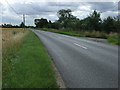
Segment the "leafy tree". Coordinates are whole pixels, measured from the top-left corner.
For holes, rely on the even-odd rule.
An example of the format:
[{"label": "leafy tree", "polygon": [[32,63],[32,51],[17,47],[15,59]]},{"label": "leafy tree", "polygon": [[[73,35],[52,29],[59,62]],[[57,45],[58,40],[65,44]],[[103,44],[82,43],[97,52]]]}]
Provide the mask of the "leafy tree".
[{"label": "leafy tree", "polygon": [[62,9],[57,12],[58,18],[59,19],[54,22],[48,21],[46,20],[48,19],[42,19],[44,18],[39,19],[35,19],[35,23],[36,27],[41,27],[41,28],[43,27],[57,29],[61,29],[59,28],[63,29],[72,30],[92,31],[93,30],[98,31],[109,32],[107,33],[112,32],[118,32],[120,29],[120,16],[116,17],[112,18],[114,17],[110,17],[110,16],[103,20],[101,20],[100,16],[101,14],[95,10],[90,15],[83,19],[81,19],[81,20],[76,17],[72,15],[72,11],[69,9]]},{"label": "leafy tree", "polygon": [[58,22],[56,21],[51,24],[51,28],[57,29],[61,28],[61,24]]},{"label": "leafy tree", "polygon": [[69,9],[65,10],[67,9],[63,9],[61,10],[60,10],[57,12],[59,20],[57,21],[65,28],[67,28],[69,23],[72,22],[74,22],[76,19],[77,18],[70,13],[73,12]]},{"label": "leafy tree", "polygon": [[88,28],[92,30],[100,30],[101,28],[100,29],[101,22],[100,13],[98,13],[95,9],[94,11],[91,15],[90,13],[90,17],[89,15],[87,19],[86,17],[86,21],[88,25]]},{"label": "leafy tree", "polygon": [[25,27],[25,25],[22,21],[20,25],[21,28]]},{"label": "leafy tree", "polygon": [[36,19],[34,20],[36,27],[41,27],[39,28],[47,27],[48,23],[47,19],[42,18],[40,19]]},{"label": "leafy tree", "polygon": [[46,27],[48,28],[52,28],[52,23],[49,19],[49,21]]},{"label": "leafy tree", "polygon": [[95,10],[91,16],[91,24],[93,25],[93,29],[98,30],[102,29],[100,28],[101,22],[100,13],[99,13]]},{"label": "leafy tree", "polygon": [[111,17],[110,16],[105,19],[104,20],[102,24],[103,26],[103,30],[106,32],[111,32],[115,30],[115,20]]},{"label": "leafy tree", "polygon": [[100,17],[100,13],[98,13],[95,9],[94,12],[87,17],[83,19],[78,21],[76,24],[77,26],[76,27],[83,30],[98,30],[96,31],[101,30],[101,23],[102,21]]},{"label": "leafy tree", "polygon": [[115,24],[114,22],[115,25],[115,29],[114,32],[119,32],[120,28],[120,15],[118,15],[115,19],[114,17],[115,21],[114,20]]}]

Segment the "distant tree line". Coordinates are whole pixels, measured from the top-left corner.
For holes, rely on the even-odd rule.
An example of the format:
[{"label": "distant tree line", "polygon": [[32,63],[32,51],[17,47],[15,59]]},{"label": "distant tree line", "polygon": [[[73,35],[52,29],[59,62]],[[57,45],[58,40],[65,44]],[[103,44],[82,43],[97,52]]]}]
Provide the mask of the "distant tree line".
[{"label": "distant tree line", "polygon": [[35,26],[25,26],[23,22],[22,21],[20,25],[18,25],[6,24],[4,24],[0,25],[0,27],[5,28],[25,28],[23,27],[28,28],[30,27],[33,28]]},{"label": "distant tree line", "polygon": [[19,28],[19,26],[18,25],[6,24],[2,24],[1,27],[4,28]]},{"label": "distant tree line", "polygon": [[72,11],[69,9],[65,10],[67,9],[63,9],[61,10],[60,10],[57,12],[58,20],[54,21],[56,22],[51,22],[49,19],[49,21],[46,19],[45,18],[37,19],[34,20],[36,27],[42,28],[46,28],[61,29],[75,30],[79,31],[77,30],[88,31],[98,31],[109,32],[107,33],[112,32],[118,32],[116,31],[120,30],[120,16],[114,17],[109,16],[103,20],[102,20],[100,16],[101,14],[95,10],[88,16],[86,18],[82,19],[80,19],[72,15]]}]

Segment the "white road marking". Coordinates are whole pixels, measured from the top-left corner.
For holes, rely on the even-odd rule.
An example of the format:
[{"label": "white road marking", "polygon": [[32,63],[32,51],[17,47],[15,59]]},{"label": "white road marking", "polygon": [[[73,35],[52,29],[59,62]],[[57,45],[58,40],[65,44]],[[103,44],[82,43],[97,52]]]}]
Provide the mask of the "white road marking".
[{"label": "white road marking", "polygon": [[[76,43],[73,43],[76,45],[84,49],[87,49],[87,47],[81,45]],[[65,39],[66,38],[60,37],[57,38],[61,39]],[[68,37],[70,36],[66,36],[64,37]]]},{"label": "white road marking", "polygon": [[85,47],[76,43],[73,43],[76,45],[84,49],[87,49],[87,47]]},{"label": "white road marking", "polygon": [[71,36],[63,35],[65,37],[69,37]]}]

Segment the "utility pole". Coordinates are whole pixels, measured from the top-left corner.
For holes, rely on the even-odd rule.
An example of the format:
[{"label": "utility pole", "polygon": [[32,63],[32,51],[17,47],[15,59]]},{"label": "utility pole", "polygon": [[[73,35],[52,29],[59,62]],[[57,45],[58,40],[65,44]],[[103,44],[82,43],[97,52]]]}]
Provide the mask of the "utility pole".
[{"label": "utility pole", "polygon": [[23,27],[25,31],[25,14],[23,14],[23,19],[24,27]]}]

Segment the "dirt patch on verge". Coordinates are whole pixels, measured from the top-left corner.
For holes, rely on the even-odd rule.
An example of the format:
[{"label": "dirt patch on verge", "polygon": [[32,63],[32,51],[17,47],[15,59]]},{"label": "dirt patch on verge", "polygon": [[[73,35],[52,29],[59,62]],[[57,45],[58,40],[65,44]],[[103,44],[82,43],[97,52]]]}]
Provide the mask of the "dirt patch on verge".
[{"label": "dirt patch on verge", "polygon": [[53,69],[55,73],[55,77],[58,85],[60,89],[61,88],[66,88],[64,81],[63,81],[61,76],[59,72],[54,64],[54,62],[52,60]]}]

